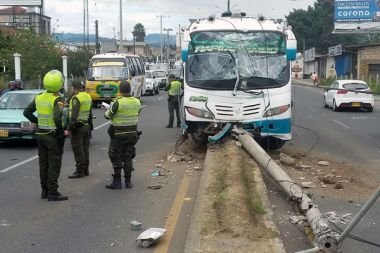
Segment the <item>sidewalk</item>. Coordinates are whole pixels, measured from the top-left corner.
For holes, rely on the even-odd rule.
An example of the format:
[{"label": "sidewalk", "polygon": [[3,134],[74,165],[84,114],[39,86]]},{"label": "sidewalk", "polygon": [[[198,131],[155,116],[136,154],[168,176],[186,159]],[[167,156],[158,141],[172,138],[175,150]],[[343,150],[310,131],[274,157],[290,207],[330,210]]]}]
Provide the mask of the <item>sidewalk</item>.
[{"label": "sidewalk", "polygon": [[[313,84],[313,80],[309,79],[297,79],[293,78],[292,80],[292,84],[306,86],[314,87],[316,88],[323,89],[327,87],[325,86],[314,86]],[[374,93],[374,97],[375,101],[380,101],[380,95],[375,95]]]}]

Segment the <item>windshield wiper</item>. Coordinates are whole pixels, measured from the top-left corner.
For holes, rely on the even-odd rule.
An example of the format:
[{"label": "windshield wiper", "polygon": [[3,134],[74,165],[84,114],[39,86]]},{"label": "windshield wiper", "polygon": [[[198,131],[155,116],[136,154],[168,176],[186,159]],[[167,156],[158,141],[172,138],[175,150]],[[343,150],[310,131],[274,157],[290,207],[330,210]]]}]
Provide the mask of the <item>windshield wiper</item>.
[{"label": "windshield wiper", "polygon": [[240,76],[238,64],[238,58],[235,58],[231,52],[229,51],[231,50],[227,50],[227,51],[230,55],[233,60],[234,60],[236,68],[236,81],[234,86],[233,95],[234,96],[236,96],[237,88],[240,80]]}]

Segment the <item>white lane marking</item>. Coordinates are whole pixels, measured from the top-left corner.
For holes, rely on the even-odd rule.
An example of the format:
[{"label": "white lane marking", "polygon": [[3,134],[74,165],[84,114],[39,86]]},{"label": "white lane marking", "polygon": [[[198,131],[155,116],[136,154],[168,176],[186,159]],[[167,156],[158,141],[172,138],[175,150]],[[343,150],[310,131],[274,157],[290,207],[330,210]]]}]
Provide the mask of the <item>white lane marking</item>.
[{"label": "white lane marking", "polygon": [[351,117],[352,120],[375,120],[378,118],[374,117],[363,116],[359,116],[357,117]]},{"label": "white lane marking", "polygon": [[94,130],[97,130],[111,123],[110,122],[109,120],[108,122],[107,122],[103,124],[98,126],[99,127],[94,128]]},{"label": "white lane marking", "polygon": [[346,125],[343,123],[337,120],[334,120],[334,122],[347,129],[351,129],[351,127]]},{"label": "white lane marking", "polygon": [[159,101],[165,98],[162,96],[161,96],[157,98],[157,101]]},{"label": "white lane marking", "polygon": [[313,112],[317,112],[316,111],[314,108],[307,107],[307,109]]},{"label": "white lane marking", "polygon": [[[0,170],[0,173],[4,173],[9,171],[15,168],[25,164],[34,160],[38,158],[38,155],[37,155],[35,156],[34,156],[23,161],[13,165],[9,167],[2,170]],[[98,126],[99,127],[94,128],[94,130],[97,130],[111,123],[110,122],[109,120],[108,122],[107,122],[103,124]]]},{"label": "white lane marking", "polygon": [[17,167],[27,163],[34,160],[38,158],[37,154],[36,156],[34,156],[28,159],[13,165],[9,167],[2,170],[0,170],[0,173],[3,173],[11,170]]}]

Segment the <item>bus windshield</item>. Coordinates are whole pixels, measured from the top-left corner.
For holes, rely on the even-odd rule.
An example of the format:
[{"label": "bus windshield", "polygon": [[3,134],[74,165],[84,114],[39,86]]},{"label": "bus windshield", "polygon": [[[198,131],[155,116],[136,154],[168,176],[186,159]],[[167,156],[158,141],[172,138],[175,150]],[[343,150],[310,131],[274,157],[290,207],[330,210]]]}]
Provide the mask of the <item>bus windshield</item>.
[{"label": "bus windshield", "polygon": [[89,80],[120,80],[128,78],[128,72],[125,59],[120,58],[110,59],[106,59],[102,58],[98,59],[94,59],[93,58],[88,69],[87,78]]},{"label": "bus windshield", "polygon": [[254,31],[250,32],[230,31],[207,31],[201,32],[193,33],[189,45],[189,56],[186,71],[186,81],[188,85],[195,87],[206,89],[231,90],[234,88],[238,77],[239,79],[238,89],[256,89],[280,87],[288,83],[290,78],[290,70],[289,63],[286,59],[285,37],[282,33],[271,31]]}]

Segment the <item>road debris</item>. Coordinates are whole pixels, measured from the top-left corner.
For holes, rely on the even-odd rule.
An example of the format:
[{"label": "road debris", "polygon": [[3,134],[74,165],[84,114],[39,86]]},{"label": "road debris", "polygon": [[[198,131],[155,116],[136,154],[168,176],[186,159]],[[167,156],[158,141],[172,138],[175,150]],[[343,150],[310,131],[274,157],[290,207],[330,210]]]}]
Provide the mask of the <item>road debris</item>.
[{"label": "road debris", "polygon": [[294,165],[295,163],[295,159],[283,153],[280,153],[280,162],[285,165],[290,166]]},{"label": "road debris", "polygon": [[153,190],[155,190],[160,189],[164,186],[160,185],[151,185],[146,188]]},{"label": "road debris", "polygon": [[336,184],[336,180],[337,181],[335,177],[332,175],[327,175],[323,177],[319,177],[319,180],[325,184]]},{"label": "road debris", "polygon": [[329,166],[329,162],[327,161],[320,161],[319,160],[318,165],[325,166]]},{"label": "road debris", "polygon": [[295,166],[295,169],[300,170],[310,169],[313,168],[309,165],[308,165],[299,164]]},{"label": "road debris", "polygon": [[315,188],[316,187],[315,183],[311,182],[301,182],[302,189],[303,188]]},{"label": "road debris", "polygon": [[142,229],[142,223],[141,223],[137,221],[132,221],[131,223],[130,221],[131,229],[131,230],[136,231],[138,231]]},{"label": "road debris", "polygon": [[159,241],[160,238],[166,234],[166,229],[160,228],[150,228],[146,230],[139,235],[136,240],[139,246],[141,247],[148,248]]}]

